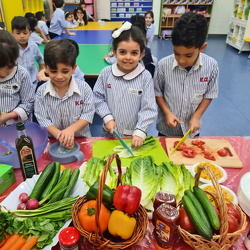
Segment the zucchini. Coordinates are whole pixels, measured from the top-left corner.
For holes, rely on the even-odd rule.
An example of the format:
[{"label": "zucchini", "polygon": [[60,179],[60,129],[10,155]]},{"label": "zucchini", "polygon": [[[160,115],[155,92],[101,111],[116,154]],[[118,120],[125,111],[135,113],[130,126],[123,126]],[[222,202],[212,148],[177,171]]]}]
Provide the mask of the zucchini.
[{"label": "zucchini", "polygon": [[65,198],[69,197],[71,193],[74,188],[79,176],[80,172],[79,168],[75,168],[72,173],[70,177],[69,183],[67,187],[67,188],[64,193],[63,198]]},{"label": "zucchini", "polygon": [[40,199],[40,197],[43,191],[48,184],[52,177],[55,171],[55,166],[56,166],[55,162],[51,162],[46,166],[40,175],[32,190],[31,194],[29,196],[30,199],[35,199],[39,201]]},{"label": "zucchini", "polygon": [[217,213],[214,207],[208,198],[205,192],[200,188],[196,186],[194,186],[193,189],[195,195],[202,205],[206,213],[211,224],[214,229],[218,230],[220,227],[220,221]]},{"label": "zucchini", "polygon": [[202,219],[200,215],[194,205],[191,199],[186,195],[185,194],[182,198],[182,201],[186,211],[193,224],[199,235],[200,235],[204,238],[209,241],[211,241],[212,237],[212,232],[211,227],[209,228],[205,222]]},{"label": "zucchini", "polygon": [[59,162],[55,162],[55,171],[53,175],[51,180],[50,180],[48,184],[45,188],[45,189],[42,193],[40,199],[43,199],[50,193],[57,183],[60,177],[60,164]]},{"label": "zucchini", "polygon": [[208,228],[210,228],[210,230],[212,230],[210,222],[204,209],[199,201],[193,192],[189,190],[185,190],[184,194],[188,196],[191,200],[197,211],[201,217],[201,218],[204,222],[205,223],[207,224]]}]

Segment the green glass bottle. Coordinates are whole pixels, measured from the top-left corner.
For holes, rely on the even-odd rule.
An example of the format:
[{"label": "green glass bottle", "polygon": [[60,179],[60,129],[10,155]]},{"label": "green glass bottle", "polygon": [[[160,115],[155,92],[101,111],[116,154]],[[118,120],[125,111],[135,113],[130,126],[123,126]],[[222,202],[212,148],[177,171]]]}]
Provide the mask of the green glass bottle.
[{"label": "green glass bottle", "polygon": [[16,147],[22,173],[24,180],[28,179],[26,178],[30,178],[34,175],[39,173],[38,172],[35,154],[33,143],[31,138],[27,135],[25,130],[25,126],[23,122],[19,122],[15,124],[18,132],[18,136],[16,140]]}]

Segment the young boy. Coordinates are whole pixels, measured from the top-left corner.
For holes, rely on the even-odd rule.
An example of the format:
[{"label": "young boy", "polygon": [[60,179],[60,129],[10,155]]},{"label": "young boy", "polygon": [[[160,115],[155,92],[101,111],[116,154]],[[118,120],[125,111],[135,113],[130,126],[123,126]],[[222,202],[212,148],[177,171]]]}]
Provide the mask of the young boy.
[{"label": "young boy", "polygon": [[84,10],[85,10],[87,17],[88,21],[95,21],[95,20],[91,15],[86,9],[87,5],[84,1],[81,1],[79,5],[79,7],[83,9]]},{"label": "young boy", "polygon": [[76,62],[77,52],[75,46],[67,39],[59,39],[57,40],[53,40],[47,44],[44,51],[45,67],[50,79],[50,80],[38,88],[35,99],[35,115],[39,124],[47,128],[48,132],[59,141],[62,146],[68,147],[72,147],[74,142],[74,137],[90,137],[91,135],[89,125],[92,122],[95,111],[92,91],[89,85],[85,82],[73,77],[72,75],[75,71],[76,67]]},{"label": "young boy", "polygon": [[64,31],[69,35],[77,35],[73,32],[69,32],[66,27],[68,27],[67,26],[63,9],[65,4],[64,5],[64,0],[55,0],[54,3],[56,9],[53,14],[51,20],[49,30],[49,35],[52,40],[54,37],[62,35],[63,31]]},{"label": "young boy", "polygon": [[38,11],[37,13],[36,11],[35,17],[38,21],[38,28],[41,30],[48,40],[50,40],[48,27],[46,23],[45,15],[42,11]]},{"label": "young boy", "polygon": [[30,35],[31,34],[30,27],[28,21],[25,17],[19,16],[17,16],[12,19],[11,25],[12,27],[12,34],[18,43],[19,45],[19,56],[17,60],[18,64],[22,65],[23,67],[27,69],[30,75],[33,86],[34,91],[35,91],[37,83],[37,75],[38,71],[36,66],[34,60],[36,60],[39,66],[39,70],[42,70],[44,67],[44,63],[43,56],[35,42],[31,41],[29,41]]},{"label": "young boy", "polygon": [[205,17],[201,15],[191,12],[187,12],[180,17],[176,22],[172,32],[172,41],[174,54],[166,57],[160,60],[157,68],[155,80],[155,90],[156,100],[160,110],[159,110],[156,127],[159,132],[159,136],[183,136],[189,128],[191,132],[190,138],[198,135],[201,124],[201,117],[213,99],[218,97],[218,77],[219,71],[217,62],[212,58],[202,53],[208,44],[205,41],[207,35],[208,27]]}]

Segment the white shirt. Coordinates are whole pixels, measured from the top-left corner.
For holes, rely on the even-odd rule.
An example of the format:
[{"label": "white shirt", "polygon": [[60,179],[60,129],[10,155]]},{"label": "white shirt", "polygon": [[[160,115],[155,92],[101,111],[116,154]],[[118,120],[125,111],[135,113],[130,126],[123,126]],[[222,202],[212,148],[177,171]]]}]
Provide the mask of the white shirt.
[{"label": "white shirt", "polygon": [[48,27],[45,21],[39,20],[38,22],[38,26],[42,32],[43,32],[45,36],[49,34]]}]

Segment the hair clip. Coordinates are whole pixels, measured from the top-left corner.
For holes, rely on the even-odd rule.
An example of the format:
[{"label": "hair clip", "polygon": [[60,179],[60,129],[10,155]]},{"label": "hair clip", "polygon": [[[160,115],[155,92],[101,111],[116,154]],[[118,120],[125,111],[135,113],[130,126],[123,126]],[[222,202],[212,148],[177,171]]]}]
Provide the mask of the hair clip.
[{"label": "hair clip", "polygon": [[120,28],[116,30],[112,33],[112,37],[115,38],[119,37],[122,32],[126,30],[129,30],[131,28],[132,24],[130,22],[126,21]]}]

